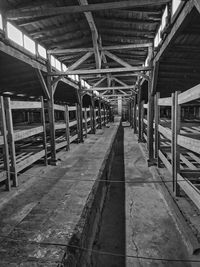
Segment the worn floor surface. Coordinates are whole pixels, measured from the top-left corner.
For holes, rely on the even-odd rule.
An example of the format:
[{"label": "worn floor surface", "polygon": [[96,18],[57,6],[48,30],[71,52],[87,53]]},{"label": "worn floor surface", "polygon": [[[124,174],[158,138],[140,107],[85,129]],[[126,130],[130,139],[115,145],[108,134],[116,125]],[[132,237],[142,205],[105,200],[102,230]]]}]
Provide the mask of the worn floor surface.
[{"label": "worn floor surface", "polygon": [[[180,234],[176,226],[168,208],[161,194],[154,184],[149,182],[154,180],[147,166],[147,163],[141,151],[133,132],[130,128],[125,128],[124,139],[124,159],[125,163],[126,197],[126,254],[130,256],[126,259],[127,267],[161,267],[186,267],[191,266],[190,264],[185,262],[157,260],[152,260],[147,258],[167,259],[188,260],[189,256]],[[139,258],[144,256],[146,259]]]}]

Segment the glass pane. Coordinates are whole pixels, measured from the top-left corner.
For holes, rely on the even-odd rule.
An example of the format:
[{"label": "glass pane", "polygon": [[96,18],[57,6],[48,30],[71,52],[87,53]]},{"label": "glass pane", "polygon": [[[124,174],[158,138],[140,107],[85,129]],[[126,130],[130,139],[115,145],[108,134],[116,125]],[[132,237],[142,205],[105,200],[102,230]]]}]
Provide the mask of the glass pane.
[{"label": "glass pane", "polygon": [[36,45],[34,41],[30,38],[28,36],[24,35],[24,48],[28,50],[30,52],[34,54],[36,54]]},{"label": "glass pane", "polygon": [[19,30],[14,26],[10,23],[8,21],[7,26],[8,38],[10,39],[19,45],[23,46],[23,35],[21,31]]},{"label": "glass pane", "polygon": [[40,45],[38,43],[38,54],[45,59],[47,59],[46,49]]}]

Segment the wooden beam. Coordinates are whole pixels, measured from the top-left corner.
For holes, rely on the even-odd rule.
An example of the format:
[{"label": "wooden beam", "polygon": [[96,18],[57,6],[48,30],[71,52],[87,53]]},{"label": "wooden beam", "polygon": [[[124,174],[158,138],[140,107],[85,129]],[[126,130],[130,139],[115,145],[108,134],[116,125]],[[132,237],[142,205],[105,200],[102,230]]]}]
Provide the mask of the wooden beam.
[{"label": "wooden beam", "polygon": [[[98,32],[94,21],[93,16],[91,12],[84,12],[86,18],[88,22],[92,35],[92,39],[94,50],[96,66],[96,68],[101,68],[101,56],[100,56],[98,40],[99,38]],[[79,0],[80,5],[83,6],[88,6],[88,4],[87,0]]]},{"label": "wooden beam", "polygon": [[181,30],[183,28],[185,19],[191,12],[194,6],[194,2],[192,1],[188,1],[183,9],[181,13],[178,17],[173,26],[172,29],[169,34],[166,38],[161,47],[159,51],[154,58],[154,62],[157,61],[159,61],[160,58],[163,54],[165,50],[166,53],[166,49],[170,48],[169,47],[169,44],[175,39],[177,35]]},{"label": "wooden beam", "polygon": [[93,85],[93,87],[95,87],[101,84],[107,77],[104,77],[102,78]]},{"label": "wooden beam", "polygon": [[73,6],[54,7],[50,8],[44,7],[39,7],[29,8],[29,10],[25,9],[15,9],[7,11],[5,15],[6,15],[7,19],[11,20],[18,19],[30,18],[39,17],[47,16],[51,16],[65,14],[89,12],[103,10],[113,9],[132,8],[137,7],[150,6],[163,5],[171,1],[169,0],[131,0],[127,1],[124,1],[103,3],[93,4],[78,6],[77,5]]},{"label": "wooden beam", "polygon": [[45,95],[48,101],[50,99],[50,95],[45,81],[43,76],[40,70],[39,69],[35,69],[37,75],[40,82]]},{"label": "wooden beam", "polygon": [[105,95],[103,96],[108,98],[111,97],[119,97],[117,96],[124,97],[130,97],[133,95],[131,94],[125,94],[127,95],[123,94],[113,94],[109,95]]},{"label": "wooden beam", "polygon": [[126,86],[116,87],[118,86],[114,87],[110,86],[112,87],[91,87],[90,89],[84,90],[87,91],[100,91],[104,90],[102,91],[107,90],[122,90],[133,89],[136,87],[134,85],[130,86]]},{"label": "wooden beam", "polygon": [[147,71],[151,69],[151,67],[146,67],[141,66],[137,67],[123,68],[118,68],[102,69],[98,69],[82,70],[78,70],[62,72],[57,73],[51,72],[47,75],[54,76],[59,76],[76,75],[99,74],[121,72],[134,72],[143,71]]},{"label": "wooden beam", "polygon": [[[151,44],[153,43],[144,43],[142,44],[135,44],[121,45],[105,46],[98,48],[102,51],[119,50],[126,50],[142,48],[147,48],[153,45]],[[90,47],[88,48],[75,48],[61,49],[57,49],[49,50],[46,52],[53,55],[62,54],[75,53],[86,52],[90,52],[94,51],[94,48]]]},{"label": "wooden beam", "polygon": [[132,66],[123,60],[112,53],[108,52],[109,51],[104,51],[104,54],[116,62],[125,67],[132,67]]},{"label": "wooden beam", "polygon": [[75,69],[84,62],[90,57],[92,56],[93,52],[88,52],[80,58],[67,69],[70,70],[74,70]]},{"label": "wooden beam", "polygon": [[112,75],[112,80],[116,81],[118,83],[123,86],[128,86],[128,85],[117,78],[113,76]]}]

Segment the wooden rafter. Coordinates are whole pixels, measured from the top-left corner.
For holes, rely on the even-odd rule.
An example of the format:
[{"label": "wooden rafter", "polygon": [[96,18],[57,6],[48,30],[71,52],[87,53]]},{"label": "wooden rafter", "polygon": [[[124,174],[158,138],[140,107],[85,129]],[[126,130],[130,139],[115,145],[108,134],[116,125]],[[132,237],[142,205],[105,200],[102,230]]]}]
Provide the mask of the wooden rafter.
[{"label": "wooden rafter", "polygon": [[125,67],[133,67],[131,65],[122,59],[118,57],[112,53],[108,51],[104,51],[105,55],[107,56],[116,62]]},{"label": "wooden rafter", "polygon": [[64,14],[69,13],[67,14],[76,13],[89,12],[103,10],[114,9],[131,8],[136,7],[151,6],[162,5],[166,4],[170,2],[170,0],[131,0],[127,1],[123,1],[113,2],[103,3],[93,4],[78,6],[73,6],[53,7],[49,8],[45,7],[40,7],[26,8],[11,10],[7,11],[6,16],[9,20],[16,19],[20,19],[29,18],[40,17],[47,16],[51,16]]},{"label": "wooden rafter", "polygon": [[50,95],[45,81],[43,76],[40,70],[39,69],[35,69],[37,75],[43,90],[45,95],[47,98],[48,99],[50,99]]},{"label": "wooden rafter", "polygon": [[[126,50],[141,48],[149,48],[147,47],[152,46],[152,43],[144,43],[140,44],[135,44],[121,45],[105,46],[98,48],[103,51],[118,50],[123,50],[128,49]],[[78,48],[60,49],[48,50],[48,53],[54,55],[65,54],[70,53],[74,53],[87,52],[94,51],[94,48],[90,47],[91,48]]]},{"label": "wooden rafter", "polygon": [[[92,35],[92,39],[94,51],[95,56],[96,68],[101,68],[101,58],[100,54],[98,41],[99,37],[97,29],[91,12],[84,12],[86,18],[88,22]],[[85,6],[89,5],[88,4],[87,0],[79,0],[80,5]]]},{"label": "wooden rafter", "polygon": [[151,67],[147,67],[139,66],[139,67],[121,68],[117,68],[103,69],[99,69],[81,70],[77,70],[62,72],[57,73],[53,73],[53,72],[48,74],[48,75],[53,76],[58,76],[75,75],[79,75],[96,74],[112,73],[123,72],[131,72],[146,71],[151,70]]},{"label": "wooden rafter", "polygon": [[67,69],[70,70],[74,70],[75,69],[90,57],[92,56],[93,52],[88,52],[80,58]]},{"label": "wooden rafter", "polygon": [[136,88],[132,85],[133,86],[126,86],[116,87],[118,86],[112,87],[90,87],[92,88],[85,90],[88,91],[97,91],[112,90],[125,90],[130,89],[128,90]]}]

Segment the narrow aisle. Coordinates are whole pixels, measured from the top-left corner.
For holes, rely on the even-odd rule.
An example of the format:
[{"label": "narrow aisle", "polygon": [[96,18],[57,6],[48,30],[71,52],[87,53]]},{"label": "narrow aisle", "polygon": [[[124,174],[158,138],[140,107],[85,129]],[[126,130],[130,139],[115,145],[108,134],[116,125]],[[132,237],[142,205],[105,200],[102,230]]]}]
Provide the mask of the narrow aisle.
[{"label": "narrow aisle", "polygon": [[[120,135],[120,140],[116,154],[114,158],[114,163],[112,167],[111,174],[111,181],[120,181],[117,183],[110,183],[108,192],[106,200],[105,200],[101,223],[98,235],[96,241],[96,243],[93,249],[102,252],[106,252],[114,254],[118,254],[125,255],[125,190],[124,183],[119,182],[124,181],[124,177],[123,142],[123,131]],[[125,267],[125,258],[123,257],[93,253],[93,267]]]},{"label": "narrow aisle", "polygon": [[124,128],[124,154],[125,176],[126,182],[134,182],[132,183],[126,183],[125,189],[126,197],[126,254],[135,257],[135,258],[127,257],[126,264],[127,267],[148,267],[160,266],[173,267],[185,267],[192,266],[188,263],[182,262],[160,261],[136,258],[138,257],[145,257],[167,259],[178,259],[183,260],[189,259],[188,253],[178,230],[173,220],[161,194],[154,184],[145,182],[154,180],[153,179],[135,136],[130,128]]}]

